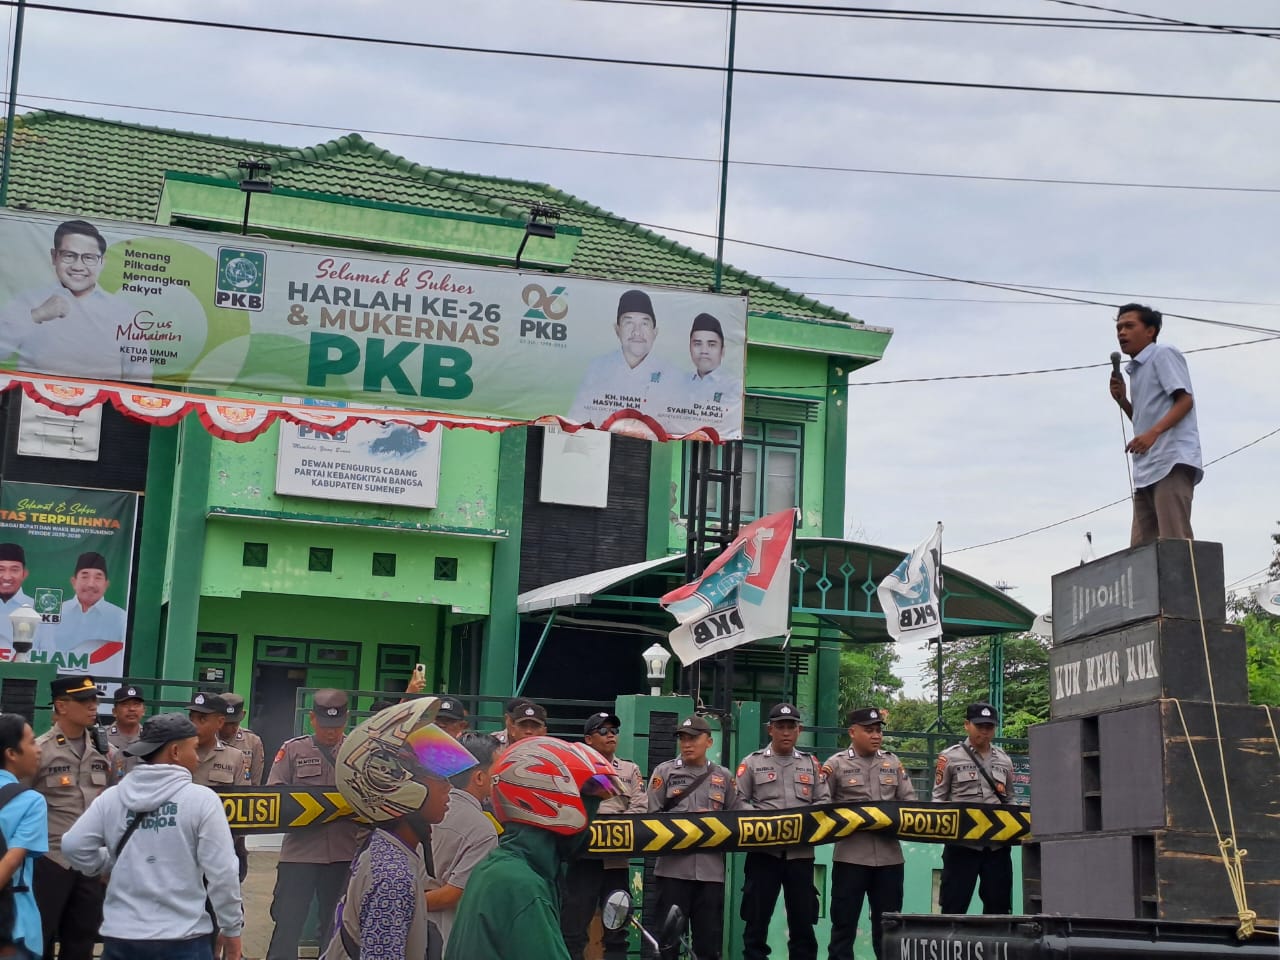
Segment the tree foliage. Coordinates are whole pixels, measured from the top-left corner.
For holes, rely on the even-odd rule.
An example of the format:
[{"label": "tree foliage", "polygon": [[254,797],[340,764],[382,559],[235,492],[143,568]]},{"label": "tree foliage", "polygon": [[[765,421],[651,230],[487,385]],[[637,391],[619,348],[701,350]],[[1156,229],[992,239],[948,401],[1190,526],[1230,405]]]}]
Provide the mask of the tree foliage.
[{"label": "tree foliage", "polygon": [[[1028,633],[1004,636],[1004,679],[1003,734],[1008,737],[1025,737],[1027,728],[1034,724],[1049,720],[1049,697],[1048,640]],[[963,729],[964,710],[969,703],[990,699],[990,661],[991,637],[950,640],[943,645],[942,682],[944,729],[956,731]],[[936,673],[925,683],[937,696],[937,678]]]},{"label": "tree foliage", "polygon": [[904,682],[892,671],[899,658],[892,643],[845,645],[840,653],[839,698],[839,716],[843,719],[851,709],[863,706],[887,707],[894,694],[902,688]]},{"label": "tree foliage", "polygon": [[1261,612],[1247,614],[1241,622],[1245,632],[1248,677],[1250,702],[1254,704],[1280,705],[1280,619]]}]

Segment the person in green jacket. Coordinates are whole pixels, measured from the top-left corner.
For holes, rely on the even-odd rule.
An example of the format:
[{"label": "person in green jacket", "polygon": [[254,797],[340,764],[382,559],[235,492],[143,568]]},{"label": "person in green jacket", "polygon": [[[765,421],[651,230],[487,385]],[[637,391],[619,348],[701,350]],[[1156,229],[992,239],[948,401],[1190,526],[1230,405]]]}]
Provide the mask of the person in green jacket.
[{"label": "person in green jacket", "polygon": [[570,960],[560,929],[558,883],[563,864],[584,851],[588,841],[587,824],[604,798],[622,793],[615,770],[599,753],[584,744],[571,744],[552,737],[532,737],[518,741],[501,754],[493,766],[492,806],[504,829],[498,845],[471,873],[446,947],[445,960]]}]

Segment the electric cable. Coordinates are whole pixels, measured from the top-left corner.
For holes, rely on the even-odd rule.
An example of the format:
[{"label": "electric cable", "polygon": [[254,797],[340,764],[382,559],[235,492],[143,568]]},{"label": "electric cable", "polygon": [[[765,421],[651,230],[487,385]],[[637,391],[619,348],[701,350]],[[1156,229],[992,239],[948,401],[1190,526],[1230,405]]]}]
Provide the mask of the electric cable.
[{"label": "electric cable", "polygon": [[[719,158],[608,149],[436,135],[404,131],[361,128],[359,124],[326,124],[215,113],[47,95],[27,92],[21,95],[29,99],[175,115],[325,131],[342,134],[360,128],[368,136],[383,136],[427,141],[612,157],[719,165]],[[1256,194],[1280,194],[1280,187],[1166,183],[1049,177],[1026,177],[922,171],[754,160],[730,159],[730,166],[868,175],[957,180],[1000,183],[1053,185]],[[34,103],[23,103],[29,109],[50,109]]]},{"label": "electric cable", "polygon": [[[689,63],[460,45],[299,29],[115,11],[97,10],[56,4],[26,2],[27,9],[119,20],[298,38],[327,40],[410,49],[424,49],[450,52],[602,65],[702,72],[724,72],[726,67],[709,64]],[[1049,86],[848,74],[749,67],[734,67],[737,75],[939,88],[1031,93],[1044,93],[1199,102],[1280,105],[1280,99],[1275,98]],[[18,0],[0,0],[5,6]]]},{"label": "electric cable", "polygon": [[[1031,529],[1014,535],[950,550],[952,554],[1010,542],[1087,517],[1120,504],[1130,502],[1130,497],[1124,497],[1076,515]],[[1280,427],[1277,428],[1203,464],[1205,468],[1221,462],[1280,433]]]}]

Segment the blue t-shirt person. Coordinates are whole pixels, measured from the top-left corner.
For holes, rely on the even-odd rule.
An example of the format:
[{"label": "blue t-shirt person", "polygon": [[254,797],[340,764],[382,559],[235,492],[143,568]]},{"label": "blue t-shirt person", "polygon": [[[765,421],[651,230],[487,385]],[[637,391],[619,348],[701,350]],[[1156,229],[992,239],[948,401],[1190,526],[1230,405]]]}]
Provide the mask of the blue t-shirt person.
[{"label": "blue t-shirt person", "polygon": [[[43,951],[41,921],[32,888],[34,860],[48,851],[47,810],[45,798],[35,790],[26,790],[9,801],[0,811],[0,830],[9,849],[21,848],[26,850],[27,855],[13,876],[14,887],[27,887],[23,891],[15,891],[15,926],[12,938],[35,957],[41,956]],[[0,787],[18,782],[16,778],[9,770],[0,769]]]}]

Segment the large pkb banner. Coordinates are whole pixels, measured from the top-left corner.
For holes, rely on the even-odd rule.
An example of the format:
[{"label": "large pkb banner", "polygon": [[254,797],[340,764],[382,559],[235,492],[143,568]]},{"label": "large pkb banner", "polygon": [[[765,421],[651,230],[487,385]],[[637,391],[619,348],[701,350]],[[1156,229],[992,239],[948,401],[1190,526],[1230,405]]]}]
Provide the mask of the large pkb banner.
[{"label": "large pkb banner", "polygon": [[523,420],[554,416],[599,427],[613,425],[620,411],[638,410],[659,437],[682,436],[709,427],[721,440],[741,437],[747,301],[738,297],[303,246],[147,225],[5,211],[0,223],[0,368],[40,374],[149,383],[159,386],[296,394],[412,409]]},{"label": "large pkb banner", "polygon": [[56,664],[60,673],[87,673],[99,676],[121,676],[125,671],[126,634],[137,501],[136,493],[5,481],[0,484],[0,661],[12,659],[12,632],[8,614],[28,603],[42,618],[30,656],[30,661]]}]

